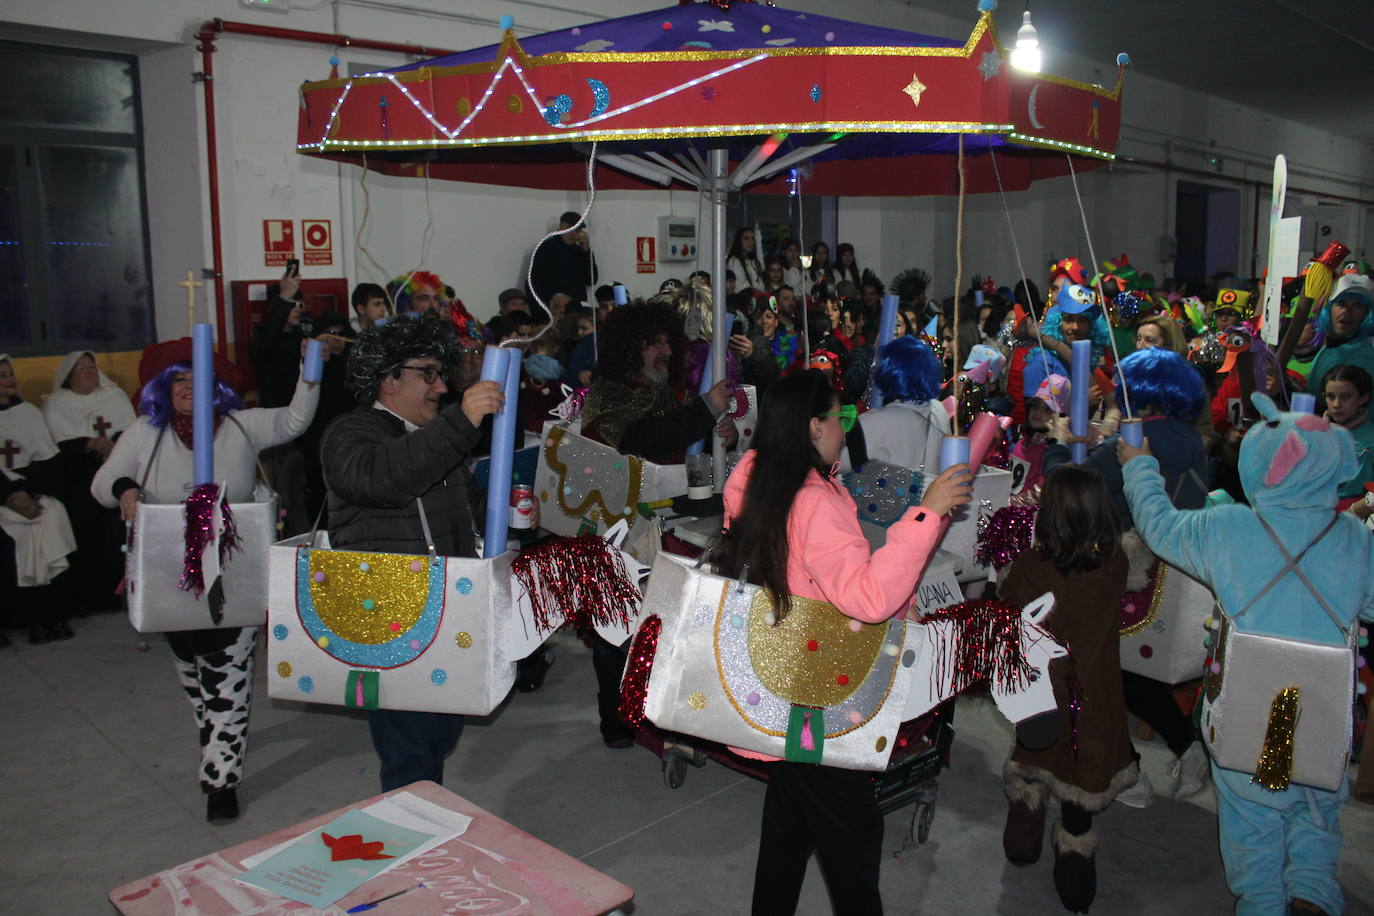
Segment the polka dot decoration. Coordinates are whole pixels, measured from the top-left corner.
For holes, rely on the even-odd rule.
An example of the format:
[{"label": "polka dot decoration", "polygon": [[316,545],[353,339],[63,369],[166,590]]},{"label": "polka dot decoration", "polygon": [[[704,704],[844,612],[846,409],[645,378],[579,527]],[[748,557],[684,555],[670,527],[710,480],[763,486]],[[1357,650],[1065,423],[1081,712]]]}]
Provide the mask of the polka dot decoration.
[{"label": "polka dot decoration", "polygon": [[278,624],[273,627],[273,636],[279,641],[285,640],[289,634],[289,629],[284,625]]},{"label": "polka dot decoration", "polygon": [[448,677],[447,672],[441,668],[436,668],[431,673],[431,682],[436,686],[441,686],[447,681]]}]

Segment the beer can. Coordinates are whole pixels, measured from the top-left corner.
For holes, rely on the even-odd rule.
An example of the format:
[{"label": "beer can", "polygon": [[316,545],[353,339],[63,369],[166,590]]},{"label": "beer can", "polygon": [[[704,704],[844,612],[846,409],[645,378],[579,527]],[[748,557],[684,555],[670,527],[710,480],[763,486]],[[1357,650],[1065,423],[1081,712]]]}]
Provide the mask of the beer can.
[{"label": "beer can", "polygon": [[510,491],[510,503],[511,509],[509,527],[513,529],[529,529],[533,527],[534,499],[532,486],[526,485],[513,484]]}]

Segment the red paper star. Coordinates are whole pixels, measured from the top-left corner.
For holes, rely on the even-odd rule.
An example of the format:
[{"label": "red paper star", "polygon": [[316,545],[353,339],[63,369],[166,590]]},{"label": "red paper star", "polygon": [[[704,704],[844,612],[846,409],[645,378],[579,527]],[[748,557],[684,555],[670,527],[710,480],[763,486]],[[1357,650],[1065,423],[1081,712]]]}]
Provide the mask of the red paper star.
[{"label": "red paper star", "polygon": [[351,859],[370,860],[378,860],[394,858],[394,856],[382,853],[384,843],[380,841],[364,842],[361,835],[349,835],[335,838],[326,833],[322,833],[322,842],[331,849],[331,861],[342,861]]}]

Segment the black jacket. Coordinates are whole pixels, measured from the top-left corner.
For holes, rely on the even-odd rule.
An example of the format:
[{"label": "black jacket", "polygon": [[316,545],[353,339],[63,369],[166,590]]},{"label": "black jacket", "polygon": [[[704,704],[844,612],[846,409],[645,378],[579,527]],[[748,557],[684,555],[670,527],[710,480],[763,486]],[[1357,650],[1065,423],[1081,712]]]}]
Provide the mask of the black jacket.
[{"label": "black jacket", "polygon": [[297,303],[272,295],[264,322],[254,329],[250,342],[250,353],[258,379],[259,404],[264,407],[281,407],[289,404],[295,391],[301,358],[301,342],[306,336],[301,328],[286,328],[285,321],[291,310]]},{"label": "black jacket", "polygon": [[439,555],[475,557],[475,538],[468,491],[470,477],[465,465],[478,435],[457,404],[443,409],[427,426],[407,434],[402,420],[388,412],[365,405],[338,418],[327,428],[320,445],[327,496],[331,544],[334,548],[403,553],[425,553],[426,545],[416,500],[421,498]]},{"label": "black jacket", "polygon": [[532,284],[527,286],[527,292],[532,298],[535,290],[544,302],[549,302],[555,293],[564,292],[575,302],[584,302],[587,298],[587,287],[595,285],[597,274],[594,257],[577,245],[568,245],[560,236],[543,240],[534,254],[532,268]]}]

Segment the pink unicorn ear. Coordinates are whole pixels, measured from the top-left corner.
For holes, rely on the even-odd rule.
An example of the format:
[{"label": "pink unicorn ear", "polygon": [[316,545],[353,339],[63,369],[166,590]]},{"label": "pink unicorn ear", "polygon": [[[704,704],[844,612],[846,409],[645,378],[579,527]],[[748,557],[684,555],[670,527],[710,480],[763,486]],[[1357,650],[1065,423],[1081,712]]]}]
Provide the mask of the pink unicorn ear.
[{"label": "pink unicorn ear", "polygon": [[1290,430],[1279,447],[1265,476],[1265,486],[1273,486],[1283,481],[1290,472],[1307,454],[1308,450],[1301,438],[1295,431]]}]

